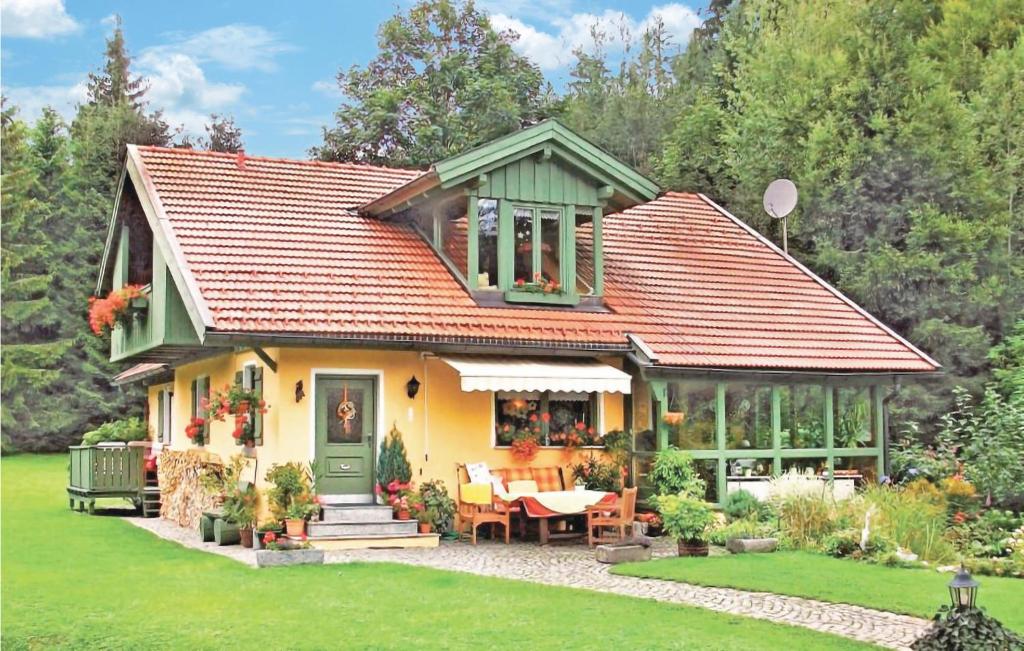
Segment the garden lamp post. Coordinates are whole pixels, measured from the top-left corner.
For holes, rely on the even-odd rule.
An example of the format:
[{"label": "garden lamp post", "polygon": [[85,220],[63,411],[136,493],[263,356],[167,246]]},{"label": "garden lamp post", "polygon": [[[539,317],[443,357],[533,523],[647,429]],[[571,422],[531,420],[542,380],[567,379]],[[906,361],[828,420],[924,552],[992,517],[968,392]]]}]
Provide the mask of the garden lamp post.
[{"label": "garden lamp post", "polygon": [[979,585],[978,581],[974,580],[962,563],[961,567],[954,577],[949,583],[948,586],[953,607],[958,610],[974,607],[977,593]]}]

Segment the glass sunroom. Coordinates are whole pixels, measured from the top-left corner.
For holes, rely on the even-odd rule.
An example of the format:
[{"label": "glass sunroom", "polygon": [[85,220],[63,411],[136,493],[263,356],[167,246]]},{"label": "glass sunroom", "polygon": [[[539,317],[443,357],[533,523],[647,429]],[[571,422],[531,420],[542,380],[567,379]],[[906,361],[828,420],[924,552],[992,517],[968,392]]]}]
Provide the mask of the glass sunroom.
[{"label": "glass sunroom", "polygon": [[643,497],[652,491],[647,479],[656,451],[672,447],[690,452],[707,484],[706,500],[719,503],[726,494],[743,488],[757,495],[765,493],[768,478],[793,470],[834,482],[837,494],[851,492],[855,486],[877,482],[884,473],[884,399],[889,388],[868,378],[797,378],[748,375],[741,377],[678,377],[650,380],[647,384],[651,407],[638,410],[634,421],[642,431],[636,436],[633,472]]}]

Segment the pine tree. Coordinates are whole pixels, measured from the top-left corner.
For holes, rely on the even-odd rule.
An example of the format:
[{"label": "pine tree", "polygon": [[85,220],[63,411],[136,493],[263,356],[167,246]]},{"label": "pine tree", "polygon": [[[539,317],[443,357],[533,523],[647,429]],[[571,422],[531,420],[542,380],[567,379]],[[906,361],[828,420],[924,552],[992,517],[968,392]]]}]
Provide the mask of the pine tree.
[{"label": "pine tree", "polygon": [[88,103],[115,106],[125,102],[136,111],[144,107],[142,99],[148,89],[144,79],[140,76],[134,76],[130,71],[131,59],[127,52],[121,17],[115,14],[115,31],[106,43],[106,61],[102,73],[90,73],[88,85]]},{"label": "pine tree", "polygon": [[[49,295],[53,276],[46,264],[52,254],[49,232],[48,182],[53,179],[45,175],[50,171],[30,145],[28,129],[17,117],[15,107],[2,109],[2,135],[0,139],[0,197],[3,225],[0,241],[0,275],[3,353],[2,370],[2,401],[0,419],[4,432],[4,445],[29,450],[45,447],[44,434],[49,427],[57,398],[53,390],[60,376],[60,360],[67,350],[70,342],[57,338],[60,321]],[[37,131],[49,129],[55,124],[53,113],[44,113]],[[60,136],[55,133],[47,148],[61,149]]]},{"label": "pine tree", "polygon": [[53,389],[60,394],[61,405],[40,435],[53,450],[78,440],[85,431],[104,422],[140,414],[143,401],[142,391],[136,387],[116,388],[108,382],[121,366],[109,362],[109,338],[94,337],[87,326],[87,300],[93,293],[106,233],[126,155],[126,144],[167,145],[171,138],[169,130],[159,113],[144,113],[145,82],[132,74],[122,29],[119,23],[106,45],[106,58],[102,71],[91,76],[89,101],[80,106],[71,126],[70,155],[71,163],[64,172],[57,199],[53,201],[54,243],[49,263],[53,279],[51,291],[53,303],[61,319],[59,337],[74,342],[61,360],[61,372]]}]

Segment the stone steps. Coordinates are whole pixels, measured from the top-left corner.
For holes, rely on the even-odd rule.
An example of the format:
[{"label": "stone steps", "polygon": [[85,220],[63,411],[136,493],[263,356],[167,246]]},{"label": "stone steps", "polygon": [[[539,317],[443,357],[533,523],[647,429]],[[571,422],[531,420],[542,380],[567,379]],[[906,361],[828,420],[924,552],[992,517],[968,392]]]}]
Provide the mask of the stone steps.
[{"label": "stone steps", "polygon": [[418,530],[418,523],[414,520],[401,521],[397,520],[387,521],[355,522],[309,522],[307,526],[309,538],[326,537],[351,536],[363,537],[373,535],[384,535],[388,536],[403,535],[416,535]]},{"label": "stone steps", "polygon": [[322,521],[326,523],[354,523],[389,522],[393,520],[393,508],[385,505],[324,505]]}]

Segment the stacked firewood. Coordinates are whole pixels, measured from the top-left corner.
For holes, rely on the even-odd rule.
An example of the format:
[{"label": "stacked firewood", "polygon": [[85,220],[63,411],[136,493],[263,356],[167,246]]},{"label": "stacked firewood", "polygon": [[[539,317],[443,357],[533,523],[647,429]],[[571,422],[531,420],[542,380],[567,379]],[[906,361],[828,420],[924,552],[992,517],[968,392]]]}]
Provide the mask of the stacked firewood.
[{"label": "stacked firewood", "polygon": [[158,466],[158,476],[161,495],[160,517],[168,519],[183,527],[194,528],[198,526],[199,519],[204,511],[209,511],[219,506],[220,496],[213,494],[204,487],[202,477],[209,472],[220,472],[222,464],[218,456],[195,450],[180,451],[165,450],[159,455]]}]

